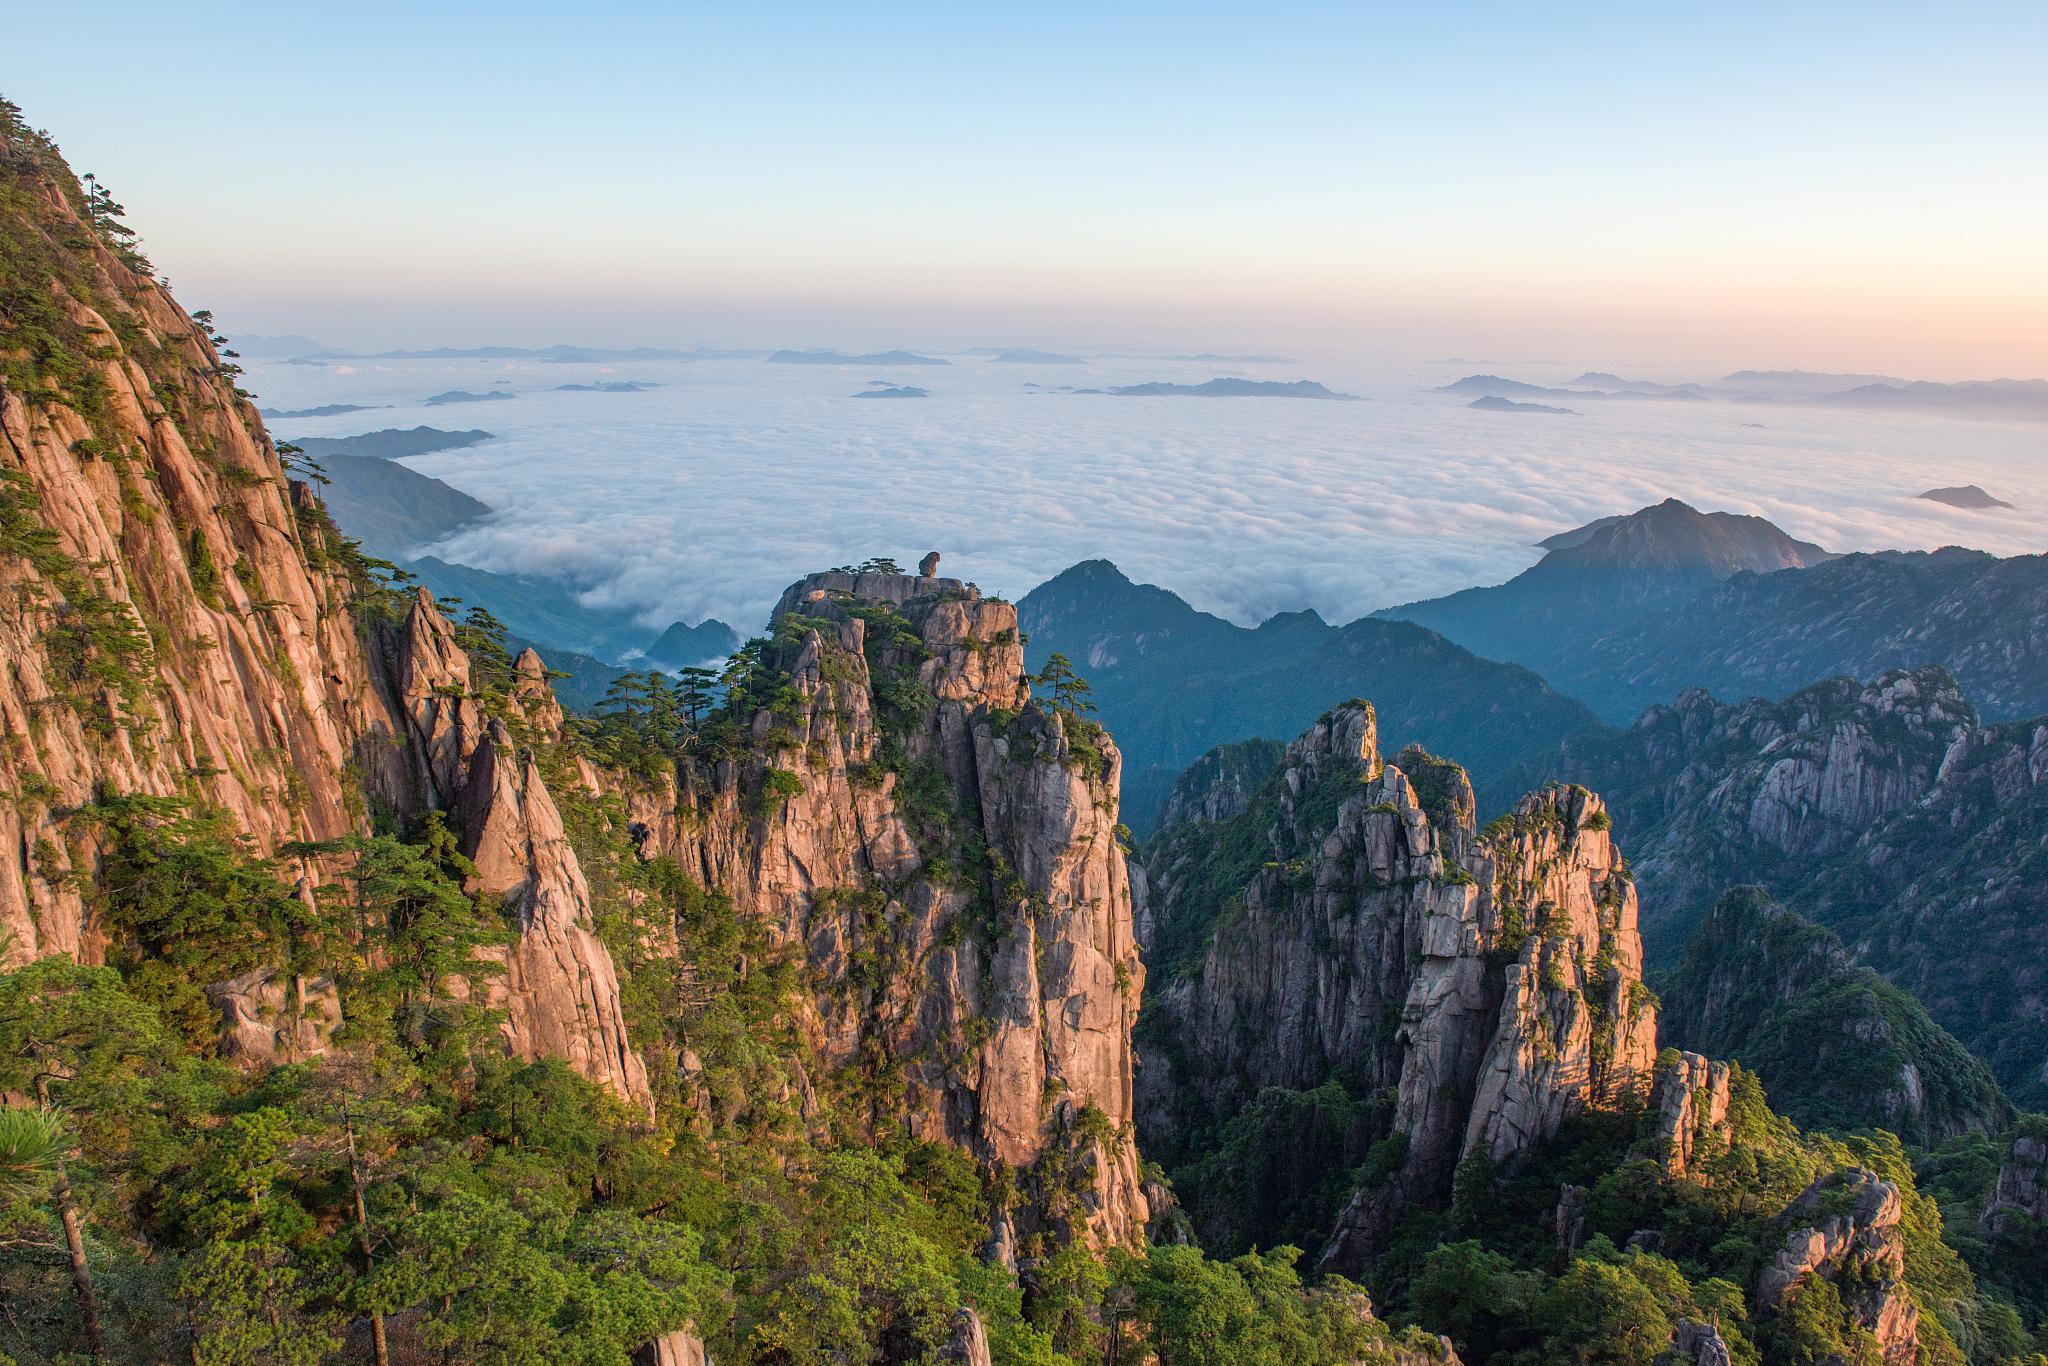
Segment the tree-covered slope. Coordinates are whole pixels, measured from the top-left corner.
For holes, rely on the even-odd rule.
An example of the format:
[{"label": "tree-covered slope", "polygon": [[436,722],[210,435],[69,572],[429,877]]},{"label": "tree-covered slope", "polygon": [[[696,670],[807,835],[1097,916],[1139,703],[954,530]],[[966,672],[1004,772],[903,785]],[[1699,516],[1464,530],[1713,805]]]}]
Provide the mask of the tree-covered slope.
[{"label": "tree-covered slope", "polygon": [[1663,985],[1663,1037],[1668,1044],[1738,1061],[1758,1073],[1776,1108],[1805,1127],[1845,1131],[1885,1128],[1922,1147],[1967,1132],[1998,1132],[2012,1113],[1987,1066],[1932,1020],[1917,999],[1866,966],[1856,965],[1837,935],[1771,902],[1763,890],[1749,886],[1725,894],[1688,943],[1678,966]]},{"label": "tree-covered slope", "polygon": [[1948,548],[1929,553],[1892,551],[1850,555],[1798,572],[1742,573],[1696,597],[1589,639],[1572,655],[1542,672],[1552,684],[1616,723],[1687,688],[1700,687],[1726,697],[1779,698],[1834,675],[1868,678],[1890,669],[1940,665],[1952,673],[1987,718],[2012,719],[2048,712],[2048,556],[1995,557],[1980,551]]}]

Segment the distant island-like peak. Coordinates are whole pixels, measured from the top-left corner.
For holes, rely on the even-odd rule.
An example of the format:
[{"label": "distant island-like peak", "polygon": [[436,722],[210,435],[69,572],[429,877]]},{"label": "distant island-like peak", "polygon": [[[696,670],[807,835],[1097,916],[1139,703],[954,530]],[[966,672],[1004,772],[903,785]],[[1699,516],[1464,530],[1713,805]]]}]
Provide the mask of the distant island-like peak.
[{"label": "distant island-like peak", "polygon": [[1940,503],[1948,506],[1970,510],[2011,509],[2013,504],[1995,497],[1978,485],[1970,485],[1934,488],[1917,495],[1918,499]]},{"label": "distant island-like peak", "polygon": [[423,401],[428,406],[440,406],[458,403],[514,399],[515,395],[501,390],[494,389],[487,392],[479,393],[463,390],[450,390],[429,397]]},{"label": "distant island-like peak", "polygon": [[1492,395],[1486,395],[1476,399],[1465,406],[1471,409],[1490,412],[1503,412],[1557,415],[1577,415],[1576,410],[1540,404],[1512,400]]},{"label": "distant island-like peak", "polygon": [[859,398],[924,398],[929,396],[929,391],[923,388],[912,386],[885,386],[876,388],[872,388],[855,393],[852,397]]},{"label": "distant island-like peak", "polygon": [[1141,397],[1172,396],[1221,397],[1264,397],[1350,401],[1360,401],[1359,396],[1332,391],[1319,382],[1304,380],[1290,382],[1226,378],[1218,378],[1196,385],[1157,382],[1100,389],[1081,389],[1073,392]]},{"label": "distant island-like peak", "polygon": [[811,365],[863,365],[886,366],[921,365],[947,365],[951,363],[943,358],[929,357],[901,350],[852,354],[822,349],[798,350],[784,349],[772,353],[767,359],[769,363]]},{"label": "distant island-like peak", "polygon": [[331,416],[370,410],[377,405],[364,405],[348,403],[333,403],[303,409],[289,410],[265,407],[258,410],[260,416],[267,419],[288,419]]}]

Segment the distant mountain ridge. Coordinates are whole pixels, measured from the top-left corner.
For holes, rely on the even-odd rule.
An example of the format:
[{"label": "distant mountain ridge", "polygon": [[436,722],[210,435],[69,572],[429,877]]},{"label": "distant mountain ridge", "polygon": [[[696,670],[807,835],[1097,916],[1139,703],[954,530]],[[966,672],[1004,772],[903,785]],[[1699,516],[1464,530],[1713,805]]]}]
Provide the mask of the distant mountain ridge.
[{"label": "distant mountain ridge", "polygon": [[1198,384],[1152,382],[1099,389],[1078,389],[1070,391],[1079,394],[1101,394],[1130,397],[1190,396],[1200,397],[1271,397],[1318,400],[1362,401],[1359,396],[1333,391],[1317,381],[1272,381],[1227,377],[1220,377]]},{"label": "distant mountain ridge", "polygon": [[1547,405],[1517,401],[1493,395],[1484,395],[1465,405],[1470,409],[1493,412],[1546,414],[1551,415],[1577,415],[1575,410]]},{"label": "distant mountain ridge", "polygon": [[1482,656],[1525,665],[1569,693],[1566,677],[1584,687],[1587,671],[1575,666],[1587,643],[1649,612],[1683,602],[1738,572],[1809,567],[1832,557],[1820,546],[1793,538],[1763,518],[1719,512],[1703,513],[1678,499],[1549,538],[1556,545],[1534,566],[1498,587],[1468,589],[1440,598],[1384,609],[1376,617],[1417,622]]},{"label": "distant mountain ridge", "polygon": [[947,360],[899,350],[870,353],[849,354],[825,349],[797,350],[783,349],[766,356],[768,363],[806,365],[941,366],[951,364]]},{"label": "distant mountain ridge", "polygon": [[1506,398],[1647,399],[1805,404],[1879,411],[1906,411],[1988,417],[2048,418],[2048,379],[2000,379],[1946,383],[1906,380],[1888,376],[1787,371],[1737,371],[1712,384],[1630,381],[1608,372],[1585,372],[1564,386],[1545,386],[1494,374],[1473,374],[1439,387],[1437,392]]},{"label": "distant mountain ridge", "polygon": [[297,410],[283,410],[272,408],[259,408],[259,416],[269,419],[286,419],[331,416],[360,411],[368,411],[383,405],[364,405],[348,403],[333,403]]},{"label": "distant mountain ridge", "polygon": [[320,461],[333,456],[356,456],[395,460],[442,450],[467,448],[492,439],[494,434],[480,429],[457,431],[422,426],[409,429],[383,429],[346,437],[298,437],[291,440],[308,455]]},{"label": "distant mountain ridge", "polygon": [[769,354],[765,349],[722,349],[701,347],[687,350],[656,347],[612,348],[559,345],[537,348],[491,345],[475,347],[444,347],[425,349],[402,349],[368,353],[328,351],[304,354],[322,359],[355,360],[531,359],[552,363],[587,363],[650,360],[689,361],[719,359],[755,359]]},{"label": "distant mountain ridge", "polygon": [[1134,583],[1106,560],[1077,564],[1029,592],[1018,604],[1030,666],[1039,669],[1052,652],[1064,653],[1092,685],[1100,719],[1116,735],[1124,756],[1124,811],[1134,830],[1147,831],[1173,783],[1189,763],[1220,744],[1295,733],[1336,702],[1367,693],[1376,699],[1383,734],[1457,755],[1480,774],[1495,774],[1517,759],[1596,723],[1591,713],[1522,668],[1483,659],[1416,625],[1365,618],[1338,628],[1307,611],[1277,615],[1250,629],[1202,612],[1164,588]]},{"label": "distant mountain ridge", "polygon": [[1869,678],[1891,668],[1939,664],[1957,677],[1975,705],[1994,720],[2048,712],[2048,554],[2005,558],[1952,546],[1934,552],[1888,551],[1845,555],[1797,572],[1741,572],[1691,598],[1579,640],[1544,673],[1553,686],[1581,700],[1610,721],[1622,722],[1687,687],[1705,687],[1722,696],[1778,698],[1823,679],[1842,675]]}]

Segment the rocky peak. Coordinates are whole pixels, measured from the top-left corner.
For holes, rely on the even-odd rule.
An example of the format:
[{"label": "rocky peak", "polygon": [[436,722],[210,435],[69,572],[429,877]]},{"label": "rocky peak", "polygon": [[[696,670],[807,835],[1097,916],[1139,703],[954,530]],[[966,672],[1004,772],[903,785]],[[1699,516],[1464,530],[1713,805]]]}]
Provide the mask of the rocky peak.
[{"label": "rocky peak", "polygon": [[451,807],[463,790],[468,764],[484,734],[485,715],[472,690],[469,657],[456,642],[454,628],[438,608],[431,593],[422,586],[413,596],[396,653],[396,691],[409,725],[423,789],[433,805]]},{"label": "rocky peak", "polygon": [[1698,1158],[1727,1145],[1731,1137],[1728,1120],[1731,1078],[1730,1064],[1710,1060],[1696,1053],[1682,1052],[1659,1062],[1652,1102],[1657,1118],[1656,1134],[1666,1172],[1673,1175],[1686,1175]]},{"label": "rocky peak", "polygon": [[1996,1231],[2019,1215],[2038,1223],[2048,1223],[2048,1124],[2032,1118],[2014,1130],[1981,1216],[1986,1228]]},{"label": "rocky peak", "polygon": [[1130,876],[1116,831],[1120,755],[1100,727],[1030,695],[1014,608],[952,578],[837,572],[807,576],[785,592],[741,696],[757,700],[743,747],[720,759],[686,763],[679,775],[679,816],[648,809],[645,836],[804,958],[817,990],[803,1006],[803,1029],[831,1088],[868,1088],[879,1071],[900,1079],[881,1122],[961,1146],[991,1166],[1020,1172],[1021,1207],[1012,1211],[1019,1239],[1062,1235],[1070,1225],[1101,1242],[1139,1238],[1146,1216],[1130,1132],[1134,1064],[1129,1037],[1145,975],[1134,944]]},{"label": "rocky peak", "polygon": [[1354,769],[1365,781],[1377,777],[1380,767],[1376,713],[1370,703],[1361,699],[1354,699],[1324,714],[1302,735],[1288,745],[1283,758],[1289,790],[1297,795],[1331,768]]},{"label": "rocky peak", "polygon": [[559,736],[565,719],[564,711],[553,692],[547,667],[537,651],[529,647],[522,650],[514,660],[511,704],[519,718],[545,736]]},{"label": "rocky peak", "polygon": [[619,979],[611,954],[596,936],[591,895],[577,856],[532,754],[520,752],[503,723],[494,723],[474,753],[458,812],[466,833],[463,850],[475,866],[475,891],[500,899],[520,930],[505,959],[507,976],[492,984],[492,1003],[507,1010],[504,1032],[508,1046],[517,1057],[561,1057],[579,1072],[643,1108],[652,1108],[646,1068],[629,1040]]},{"label": "rocky peak", "polygon": [[1900,1227],[1904,1206],[1898,1186],[1865,1169],[1857,1168],[1820,1177],[1782,1216],[1789,1227],[1782,1245],[1759,1276],[1756,1299],[1762,1310],[1777,1310],[1801,1284],[1816,1277],[1835,1283],[1855,1323],[1875,1338],[1887,1366],[1906,1366],[1917,1358],[1919,1309],[1904,1281],[1905,1243]]},{"label": "rocky peak", "polygon": [[1599,563],[1634,569],[1698,568],[1714,578],[1725,578],[1742,571],[1766,573],[1781,569],[1809,567],[1834,557],[1817,545],[1794,539],[1764,518],[1723,512],[1703,513],[1678,498],[1670,498],[1596,528],[1582,540],[1551,553],[1562,563]]},{"label": "rocky peak", "polygon": [[1224,1119],[1264,1087],[1313,1088],[1337,1072],[1397,1098],[1387,1124],[1403,1141],[1403,1161],[1348,1212],[1327,1266],[1357,1268],[1398,1203],[1446,1199],[1457,1164],[1474,1151],[1503,1163],[1550,1136],[1578,1108],[1618,1105],[1647,1089],[1654,1060],[1655,1005],[1643,986],[1633,887],[1609,836],[1605,807],[1585,788],[1553,787],[1526,797],[1510,815],[1479,832],[1470,785],[1459,767],[1411,748],[1387,762],[1379,757],[1371,707],[1360,702],[1335,709],[1298,738],[1241,813],[1163,830],[1146,863],[1160,929],[1151,956],[1167,980],[1155,990],[1144,1058],[1143,1131],[1167,1151],[1190,1126]]}]

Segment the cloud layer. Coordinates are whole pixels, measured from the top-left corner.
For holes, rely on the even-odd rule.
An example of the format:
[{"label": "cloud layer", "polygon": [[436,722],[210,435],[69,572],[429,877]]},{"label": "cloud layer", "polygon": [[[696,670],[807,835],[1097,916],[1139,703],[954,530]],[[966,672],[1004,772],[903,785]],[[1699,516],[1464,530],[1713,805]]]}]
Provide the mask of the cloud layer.
[{"label": "cloud layer", "polygon": [[[2048,431],[2038,425],[1873,417],[1808,408],[1644,403],[1605,403],[1575,418],[1472,412],[1453,396],[1424,392],[1447,375],[1360,375],[1334,363],[1252,369],[1259,378],[1320,380],[1372,402],[1070,396],[1022,386],[1206,380],[1218,367],[1124,359],[1073,366],[992,365],[968,356],[925,375],[931,398],[881,404],[850,398],[882,372],[724,362],[606,367],[472,361],[252,367],[253,384],[267,404],[384,403],[374,426],[448,425],[419,400],[446,389],[506,384],[520,399],[463,412],[500,436],[484,446],[407,461],[499,509],[494,518],[439,545],[435,553],[484,568],[558,574],[585,588],[589,602],[639,611],[649,625],[714,616],[754,632],[784,585],[809,570],[886,554],[908,563],[936,547],[950,572],[1014,597],[1079,559],[1099,557],[1241,623],[1305,607],[1342,622],[1387,605],[1508,578],[1536,559],[1535,540],[1574,524],[1676,495],[1704,508],[1758,513],[1835,550],[1968,544],[2007,554],[2034,551],[2048,538]],[[2013,512],[1969,513],[1914,499],[1926,487],[1973,482],[2018,505]],[[279,423],[280,435],[345,435],[365,428],[359,414]],[[556,392],[556,385],[605,379],[660,382],[641,394]]]}]

